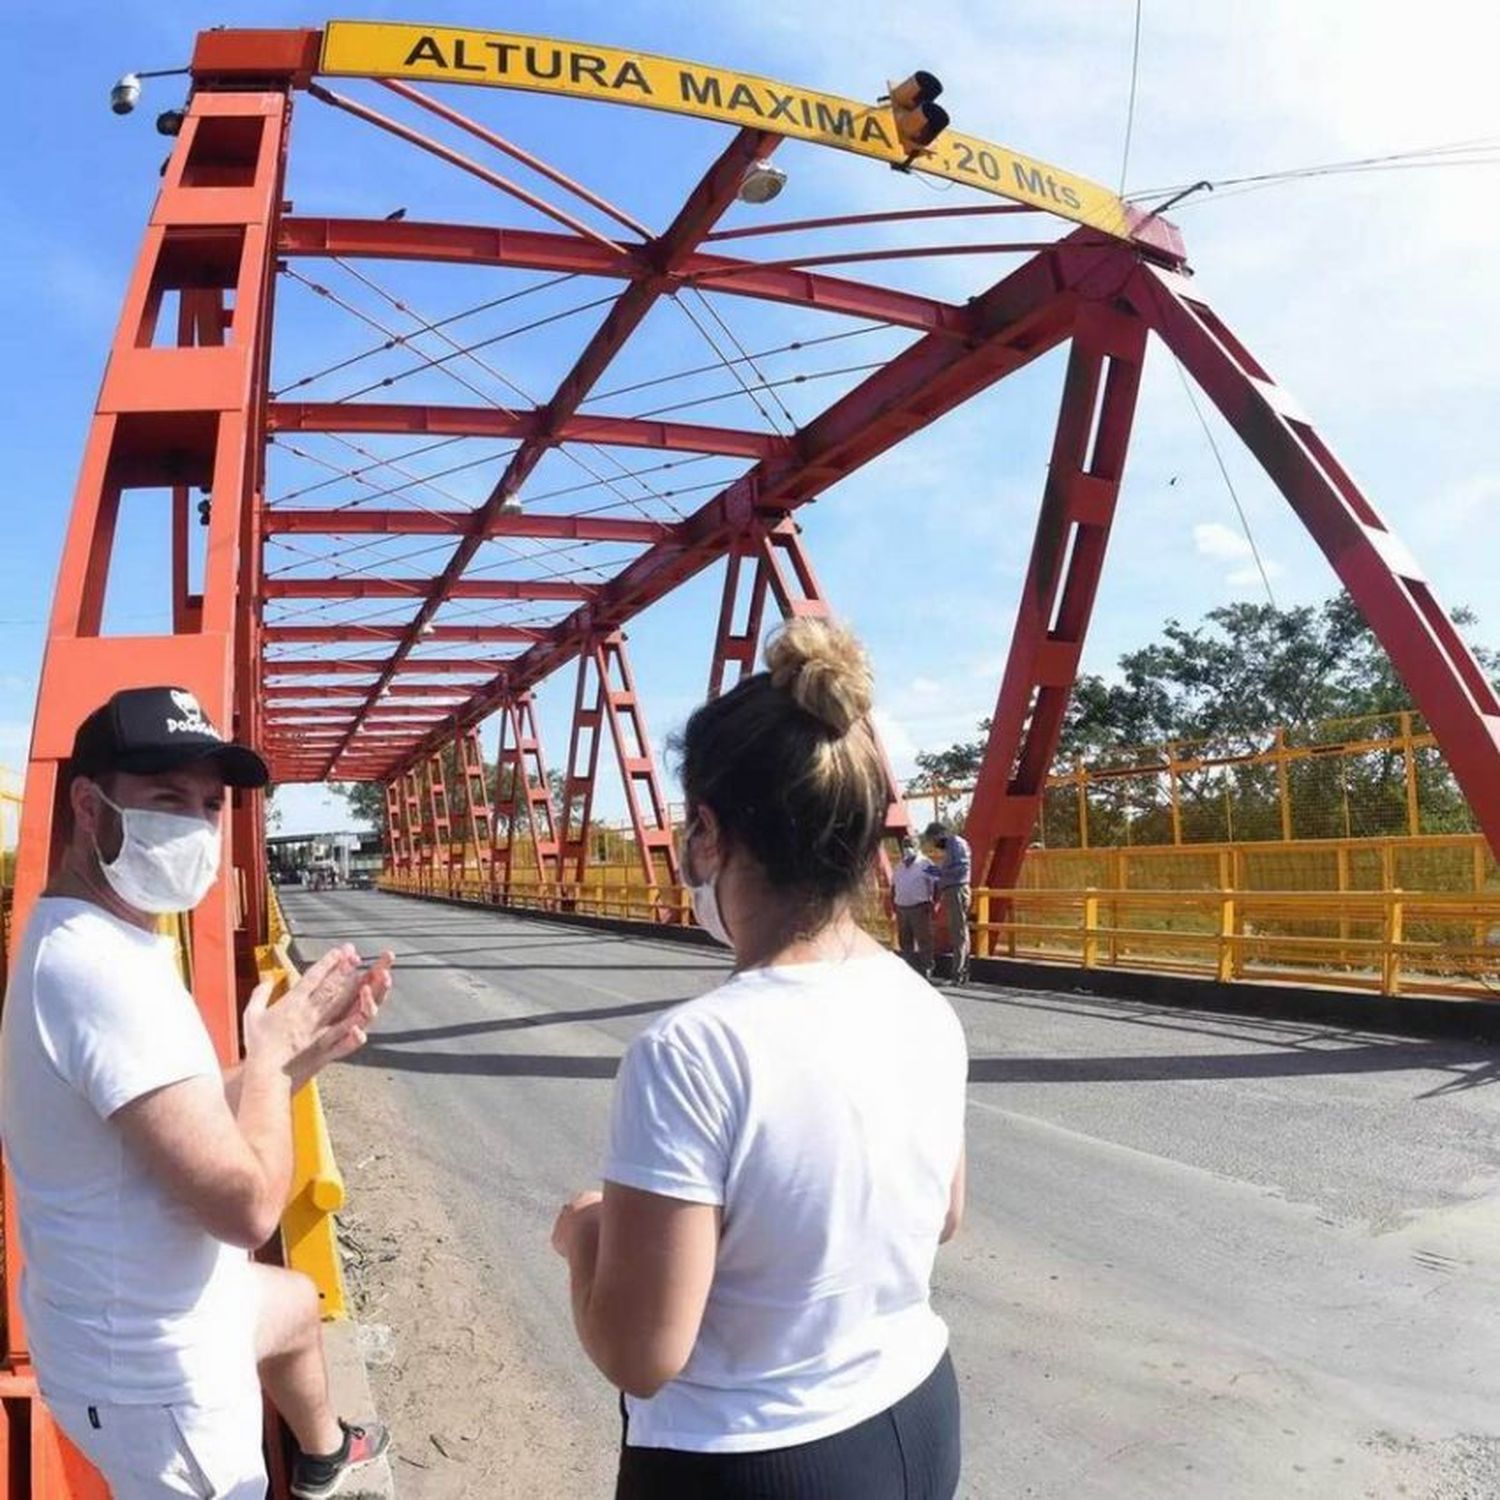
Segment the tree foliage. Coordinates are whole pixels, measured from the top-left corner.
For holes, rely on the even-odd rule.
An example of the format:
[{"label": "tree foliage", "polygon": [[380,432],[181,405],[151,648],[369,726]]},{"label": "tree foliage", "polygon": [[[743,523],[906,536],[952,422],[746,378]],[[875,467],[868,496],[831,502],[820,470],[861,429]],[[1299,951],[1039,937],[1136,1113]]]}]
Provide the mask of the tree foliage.
[{"label": "tree foliage", "polygon": [[[1287,609],[1242,602],[1215,608],[1194,626],[1169,618],[1158,641],[1121,655],[1116,675],[1081,675],[1071,699],[1058,749],[1058,768],[1081,757],[1091,765],[1129,762],[1140,748],[1189,742],[1216,756],[1246,755],[1266,748],[1273,728],[1398,713],[1412,701],[1377,640],[1346,594],[1320,604]],[[1400,832],[1404,825],[1405,769],[1399,752],[1300,763],[1291,766],[1290,802],[1310,819],[1314,810],[1338,808],[1342,826],[1297,828],[1298,836],[1325,836],[1337,832]],[[1185,828],[1188,838],[1276,837],[1281,825],[1275,769],[1258,764],[1179,780]],[[1159,777],[1100,784],[1091,808],[1095,842],[1107,842],[1128,821],[1138,842],[1166,841],[1170,827]],[[918,755],[912,791],[970,785],[977,776],[986,741],[981,738]],[[1421,767],[1424,832],[1468,826],[1467,809],[1445,766],[1436,760]],[[1500,680],[1500,654],[1480,648],[1476,654],[1490,676]],[[1461,627],[1475,624],[1472,612],[1459,610],[1453,617]]]}]

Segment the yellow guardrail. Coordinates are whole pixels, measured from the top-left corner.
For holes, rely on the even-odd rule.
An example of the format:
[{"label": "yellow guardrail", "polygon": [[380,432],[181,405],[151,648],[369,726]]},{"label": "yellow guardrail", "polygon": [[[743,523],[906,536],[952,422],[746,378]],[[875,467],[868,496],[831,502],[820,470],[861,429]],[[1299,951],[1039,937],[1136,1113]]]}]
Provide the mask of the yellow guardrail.
[{"label": "yellow guardrail", "polygon": [[[1414,992],[1469,998],[1500,996],[1500,891],[1308,890],[1065,888],[975,889],[971,919],[974,954],[1104,968],[1115,967],[1200,975],[1226,982],[1282,982],[1356,989],[1391,995]],[[517,885],[506,895],[473,871],[449,878],[441,872],[382,875],[379,887],[393,893],[461,900],[515,910],[592,915],[656,925],[691,926],[690,893],[676,885],[624,887],[597,881]],[[889,941],[889,916],[868,900],[860,918],[871,932]]]},{"label": "yellow guardrail", "polygon": [[[324,1320],[341,1319],[347,1317],[347,1299],[337,1242],[334,1215],[345,1205],[345,1185],[337,1164],[317,1084],[313,1080],[292,1097],[293,1178],[281,1228],[286,1264],[310,1277],[317,1288]],[[299,973],[288,954],[290,939],[274,890],[268,898],[268,929],[273,942],[256,948],[257,965],[262,982],[269,980],[278,985],[273,1001]]]},{"label": "yellow guardrail", "polygon": [[972,924],[977,955],[1203,975],[1223,981],[1287,982],[1363,989],[1391,996],[1407,992],[1477,998],[1500,994],[1500,893],[1370,891],[1330,894],[1301,891],[1029,889],[976,890]]}]

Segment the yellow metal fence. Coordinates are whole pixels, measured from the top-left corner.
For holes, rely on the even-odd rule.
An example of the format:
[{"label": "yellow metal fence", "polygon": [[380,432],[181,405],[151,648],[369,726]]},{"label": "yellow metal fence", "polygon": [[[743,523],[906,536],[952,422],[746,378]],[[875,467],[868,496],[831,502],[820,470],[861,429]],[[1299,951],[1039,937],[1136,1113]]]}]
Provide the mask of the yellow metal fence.
[{"label": "yellow metal fence", "polygon": [[[1500,994],[1500,876],[1485,844],[1473,835],[1446,838],[1343,841],[1317,847],[1251,846],[1032,852],[1019,889],[974,891],[972,934],[975,954],[1097,967],[1141,968],[1232,981],[1286,982],[1360,989],[1387,994],[1418,993],[1475,998]],[[675,926],[692,926],[690,895],[680,885],[645,886],[638,868],[611,867],[580,883],[516,879],[508,892],[497,890],[480,870],[386,875],[379,884],[388,891],[552,913],[563,912]],[[889,912],[872,894],[861,903],[860,920],[884,942],[892,940]],[[1311,872],[1322,884],[1283,884],[1290,873],[1306,883]]]},{"label": "yellow metal fence", "polygon": [[[334,1216],[345,1203],[345,1186],[335,1159],[327,1123],[316,1081],[311,1081],[292,1096],[292,1119],[294,1158],[292,1186],[281,1226],[285,1263],[309,1276],[317,1288],[324,1320],[347,1317],[347,1300],[337,1242]],[[298,976],[289,954],[290,936],[274,889],[268,895],[268,944],[255,950],[261,981],[274,983],[278,994]]]},{"label": "yellow metal fence", "polygon": [[[1408,710],[1356,718],[1276,727],[1251,734],[1097,750],[1054,767],[1043,802],[1037,837],[1040,847],[1056,849],[1407,837],[1475,832],[1473,817],[1423,717]],[[919,824],[938,816],[961,820],[969,805],[971,787],[911,784],[906,802]]]}]

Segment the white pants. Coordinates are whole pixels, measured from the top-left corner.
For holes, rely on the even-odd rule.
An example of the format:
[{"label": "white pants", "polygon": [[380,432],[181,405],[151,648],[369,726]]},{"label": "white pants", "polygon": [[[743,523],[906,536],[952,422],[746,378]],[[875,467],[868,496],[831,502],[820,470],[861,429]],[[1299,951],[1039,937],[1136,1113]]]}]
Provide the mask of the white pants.
[{"label": "white pants", "polygon": [[200,1500],[264,1500],[267,1484],[262,1453],[262,1406],[258,1392],[236,1404],[216,1407],[181,1404],[163,1406],[48,1404],[52,1415],[71,1441],[98,1469],[116,1500],[175,1500],[185,1496]]}]

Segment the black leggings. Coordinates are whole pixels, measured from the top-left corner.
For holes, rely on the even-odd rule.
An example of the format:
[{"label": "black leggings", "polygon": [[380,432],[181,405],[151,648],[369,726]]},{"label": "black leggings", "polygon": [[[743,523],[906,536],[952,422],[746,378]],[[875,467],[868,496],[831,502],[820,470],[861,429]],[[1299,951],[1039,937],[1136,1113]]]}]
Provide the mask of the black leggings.
[{"label": "black leggings", "polygon": [[958,1390],[951,1360],[946,1353],[931,1375],[916,1389],[889,1409],[843,1432],[802,1445],[752,1453],[706,1453],[623,1446],[615,1500],[953,1500],[960,1474],[960,1416]]}]

